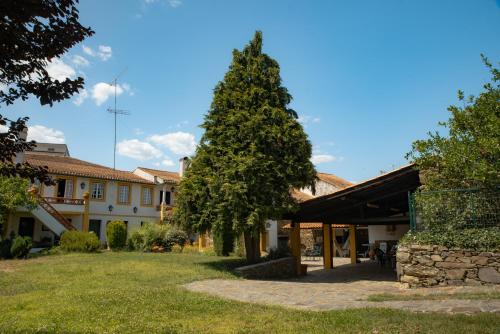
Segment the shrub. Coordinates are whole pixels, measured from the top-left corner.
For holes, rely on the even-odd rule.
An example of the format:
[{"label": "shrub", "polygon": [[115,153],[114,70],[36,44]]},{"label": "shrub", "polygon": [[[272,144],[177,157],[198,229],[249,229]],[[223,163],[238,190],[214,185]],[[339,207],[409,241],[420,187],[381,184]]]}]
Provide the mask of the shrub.
[{"label": "shrub", "polygon": [[126,246],[127,236],[127,228],[124,222],[120,221],[111,221],[107,226],[106,231],[106,235],[108,246],[111,250],[117,250],[122,249]]},{"label": "shrub", "polygon": [[100,246],[99,240],[95,234],[86,232],[78,231],[67,231],[62,234],[60,241],[60,247],[63,251],[70,252],[95,252],[99,250]]},{"label": "shrub", "polygon": [[500,228],[496,227],[491,228],[476,228],[457,230],[433,230],[418,232],[409,232],[398,242],[402,245],[415,244],[422,244],[439,245],[451,248],[458,248],[474,250],[495,251],[500,249]]},{"label": "shrub", "polygon": [[0,258],[3,259],[11,259],[12,257],[11,250],[12,244],[12,240],[10,239],[7,239],[0,241]]},{"label": "shrub", "polygon": [[152,251],[154,246],[159,246],[163,247],[166,235],[170,228],[168,225],[162,224],[151,224],[147,223],[149,224],[144,224],[141,228],[132,232],[127,242],[128,249],[148,252]]},{"label": "shrub", "polygon": [[166,239],[173,245],[177,245],[181,248],[181,252],[187,242],[189,238],[188,234],[184,231],[177,228],[173,228],[168,231],[166,235]]},{"label": "shrub", "polygon": [[27,237],[18,236],[13,240],[12,245],[10,251],[13,257],[18,258],[26,258],[29,253],[29,252],[32,247],[32,239],[29,237]]}]

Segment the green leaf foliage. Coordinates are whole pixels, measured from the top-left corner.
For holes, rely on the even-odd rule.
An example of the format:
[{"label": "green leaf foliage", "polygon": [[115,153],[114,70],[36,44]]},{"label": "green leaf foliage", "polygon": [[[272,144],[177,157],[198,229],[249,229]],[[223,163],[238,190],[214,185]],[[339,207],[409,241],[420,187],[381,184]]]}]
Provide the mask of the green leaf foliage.
[{"label": "green leaf foliage", "polygon": [[95,234],[87,232],[79,231],[65,231],[62,235],[60,241],[60,246],[63,251],[70,252],[97,252],[100,248],[100,244],[99,240]]},{"label": "green leaf foliage", "polygon": [[492,78],[491,82],[484,85],[484,90],[476,97],[472,96],[466,99],[463,92],[459,91],[458,97],[464,106],[450,106],[448,109],[452,116],[445,122],[439,124],[449,131],[448,136],[443,136],[437,132],[429,134],[429,139],[414,141],[412,150],[406,157],[415,162],[420,171],[425,190],[436,190],[456,188],[495,188],[500,184],[500,72],[486,58],[482,56],[484,62],[491,72]]},{"label": "green leaf foliage", "polygon": [[7,220],[9,213],[20,207],[25,207],[29,209],[36,207],[37,202],[35,198],[30,195],[27,191],[30,185],[29,180],[17,177],[12,177],[0,176],[0,231],[3,224]]},{"label": "green leaf foliage", "polygon": [[256,235],[264,228],[265,219],[279,219],[283,213],[295,209],[296,205],[290,194],[290,189],[314,185],[315,170],[310,160],[312,150],[310,142],[297,118],[296,112],[288,107],[292,97],[282,84],[278,62],[262,52],[262,33],[257,31],[254,38],[242,51],[234,50],[232,62],[223,80],[216,85],[212,103],[202,125],[204,132],[196,152],[180,185],[177,200],[176,219],[189,230],[202,232],[210,229],[216,235],[230,229],[236,236],[246,232]]},{"label": "green leaf foliage", "polygon": [[107,226],[106,231],[106,235],[108,246],[111,250],[118,250],[122,249],[126,246],[127,236],[127,227],[123,221],[111,221]]},{"label": "green leaf foliage", "polygon": [[495,251],[500,250],[500,228],[496,227],[490,228],[471,228],[460,230],[449,230],[441,233],[437,233],[433,230],[429,231],[415,232],[408,232],[398,243],[402,245],[416,244],[439,245],[451,248],[456,248],[472,250]]},{"label": "green leaf foliage", "polygon": [[26,258],[29,253],[29,252],[32,247],[32,239],[29,237],[18,236],[13,240],[12,245],[10,250],[12,257],[17,258]]}]

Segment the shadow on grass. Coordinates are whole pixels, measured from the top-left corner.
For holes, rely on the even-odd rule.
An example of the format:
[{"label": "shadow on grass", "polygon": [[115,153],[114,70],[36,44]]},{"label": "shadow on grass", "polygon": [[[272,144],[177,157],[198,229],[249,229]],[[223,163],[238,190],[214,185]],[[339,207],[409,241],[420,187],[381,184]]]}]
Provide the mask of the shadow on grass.
[{"label": "shadow on grass", "polygon": [[236,276],[239,276],[234,270],[239,267],[243,266],[247,264],[245,259],[239,258],[238,258],[220,259],[220,258],[216,261],[212,261],[200,263],[202,265],[214,270],[222,272],[230,273]]}]

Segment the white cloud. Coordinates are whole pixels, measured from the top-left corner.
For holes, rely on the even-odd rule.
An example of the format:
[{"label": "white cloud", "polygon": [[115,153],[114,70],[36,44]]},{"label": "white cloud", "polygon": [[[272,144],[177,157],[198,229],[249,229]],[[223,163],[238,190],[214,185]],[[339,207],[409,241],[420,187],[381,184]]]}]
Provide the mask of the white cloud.
[{"label": "white cloud", "polygon": [[175,166],[175,163],[169,158],[167,158],[161,161],[162,166],[163,165],[169,167]]},{"label": "white cloud", "polygon": [[303,115],[298,117],[298,121],[305,126],[306,125],[309,123],[318,123],[320,122],[320,118],[319,117],[315,117],[308,115]]},{"label": "white cloud", "polygon": [[169,5],[173,8],[177,8],[178,7],[182,4],[182,0],[168,0]]},{"label": "white cloud", "polygon": [[[96,84],[95,84],[92,89],[92,98],[95,102],[97,106],[99,106],[105,102],[109,97],[113,96],[115,92],[115,86],[107,83],[101,82]],[[124,89],[119,83],[116,87],[116,92],[117,96],[121,95],[124,91]]]},{"label": "white cloud", "polygon": [[155,158],[155,159],[159,158],[163,155],[161,151],[150,144],[149,143],[140,141],[136,139],[130,140],[123,140],[117,144],[117,150],[120,155],[143,161]]},{"label": "white cloud", "polygon": [[61,144],[65,143],[65,137],[63,132],[61,131],[50,128],[40,125],[28,126],[28,134],[27,139],[28,141],[33,140],[39,142],[52,143]]},{"label": "white cloud", "polygon": [[161,145],[167,148],[171,151],[176,154],[183,155],[190,155],[194,153],[196,146],[195,138],[193,134],[179,131],[179,132],[168,133],[161,135],[154,135],[149,137],[149,140],[156,144]]},{"label": "white cloud", "polygon": [[46,68],[45,68],[51,78],[62,82],[63,81],[67,78],[73,78],[76,74],[75,70],[70,66],[65,63],[60,59],[56,58],[47,64]]},{"label": "white cloud", "polygon": [[111,46],[99,45],[98,48],[98,55],[101,59],[103,61],[107,61],[112,55],[112,50]]},{"label": "white cloud", "polygon": [[90,63],[85,57],[78,55],[74,55],[72,58],[72,62],[77,66],[82,67],[86,67],[90,65]]},{"label": "white cloud", "polygon": [[94,50],[90,47],[83,45],[82,48],[83,52],[88,55],[92,57],[96,57],[97,56],[103,61],[107,61],[108,59],[112,57],[112,50],[111,46],[101,45],[98,46],[98,50],[96,51]]},{"label": "white cloud", "polygon": [[85,89],[83,89],[76,97],[73,101],[74,104],[78,106],[80,106],[88,97],[88,91]]},{"label": "white cloud", "polygon": [[311,162],[316,165],[319,164],[323,163],[336,161],[337,159],[335,156],[327,154],[313,154],[312,159],[311,157]]},{"label": "white cloud", "polygon": [[84,53],[92,57],[95,57],[96,54],[94,50],[90,47],[88,47],[84,45],[82,45],[82,49]]}]

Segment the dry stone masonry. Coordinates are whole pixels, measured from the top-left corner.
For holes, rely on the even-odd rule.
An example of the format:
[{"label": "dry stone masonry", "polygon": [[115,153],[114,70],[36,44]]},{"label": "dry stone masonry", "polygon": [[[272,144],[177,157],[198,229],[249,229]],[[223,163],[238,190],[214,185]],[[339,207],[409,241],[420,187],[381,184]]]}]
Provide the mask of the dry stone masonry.
[{"label": "dry stone masonry", "polygon": [[421,245],[400,246],[397,252],[397,267],[398,277],[400,281],[409,287],[417,287],[453,285],[475,285],[500,284],[500,252],[484,252],[455,249],[449,249],[443,246]]}]

